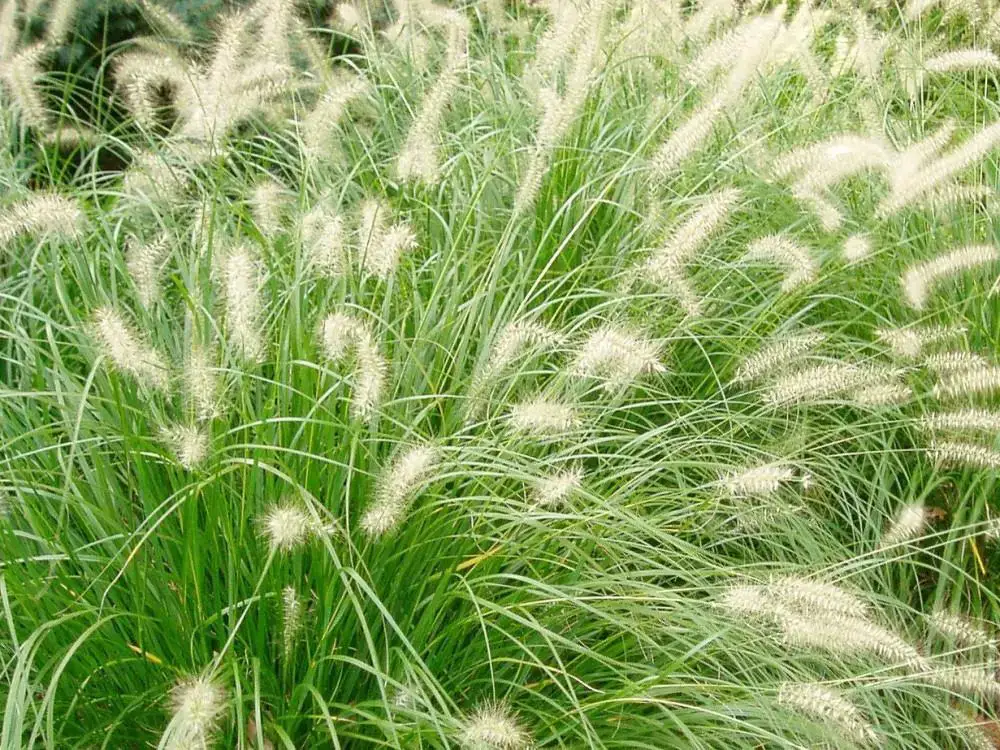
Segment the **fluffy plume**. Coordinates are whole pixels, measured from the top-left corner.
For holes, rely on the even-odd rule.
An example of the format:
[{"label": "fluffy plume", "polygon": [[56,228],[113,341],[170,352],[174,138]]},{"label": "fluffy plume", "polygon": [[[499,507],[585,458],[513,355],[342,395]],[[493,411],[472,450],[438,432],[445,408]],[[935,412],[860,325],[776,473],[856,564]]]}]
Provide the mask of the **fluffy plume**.
[{"label": "fluffy plume", "polygon": [[764,590],[778,605],[805,613],[832,615],[855,618],[865,618],[868,613],[868,605],[851,592],[839,586],[817,579],[788,575],[777,577],[768,582]]},{"label": "fluffy plume", "polygon": [[1000,69],[1000,57],[987,49],[959,49],[949,51],[930,58],[924,63],[924,70],[931,73],[943,73],[979,69],[996,70]]},{"label": "fluffy plume", "polygon": [[352,353],[355,359],[354,376],[354,390],[351,402],[351,415],[358,419],[365,420],[374,416],[384,388],[387,365],[378,350],[372,330],[362,321],[343,313],[333,313],[322,322],[320,336],[322,346],[327,357],[336,363]]},{"label": "fluffy plume", "polygon": [[[587,0],[582,4],[579,14],[571,24],[569,33],[560,39],[568,45],[576,44],[572,62],[566,76],[564,91],[560,96],[554,85],[540,90],[539,97],[543,111],[525,172],[521,176],[517,194],[514,203],[514,215],[520,215],[533,204],[548,170],[552,153],[569,130],[586,99],[593,78],[604,27],[605,16],[610,6],[605,0]],[[536,59],[535,70],[543,70]]]},{"label": "fluffy plume", "polygon": [[782,376],[771,382],[765,389],[763,395],[765,402],[775,406],[833,398],[848,391],[854,391],[892,381],[897,374],[885,368],[872,365],[860,365],[844,362],[832,362],[811,367]]},{"label": "fluffy plume", "polygon": [[732,497],[760,497],[774,494],[783,486],[795,480],[797,474],[793,468],[774,464],[753,467],[726,474],[721,478],[720,482],[726,493]]},{"label": "fluffy plume", "polygon": [[971,364],[960,369],[949,369],[943,371],[941,379],[934,387],[932,391],[935,398],[950,399],[959,397],[991,394],[1000,389],[1000,366],[992,365],[976,365]]},{"label": "fluffy plume", "polygon": [[211,350],[194,344],[191,349],[184,366],[183,377],[186,398],[195,419],[202,421],[215,418],[219,413],[219,388],[215,371],[214,357]]},{"label": "fluffy plume", "polygon": [[944,667],[926,670],[919,676],[928,683],[937,686],[954,693],[964,694],[993,702],[1000,700],[1000,686],[993,671],[986,671],[982,667],[972,666],[960,666],[958,667]]},{"label": "fluffy plume", "polygon": [[74,200],[60,195],[48,193],[37,193],[9,206],[0,213],[0,246],[5,246],[24,235],[32,235],[48,239],[68,241],[78,238],[86,224],[86,218],[78,203]]},{"label": "fluffy plume", "polygon": [[310,265],[325,276],[335,276],[343,273],[347,270],[348,262],[346,247],[346,228],[342,218],[325,205],[321,204],[312,208],[302,219],[301,228],[302,240]]},{"label": "fluffy plume", "polygon": [[509,410],[508,423],[511,430],[517,433],[542,437],[556,437],[580,427],[580,420],[572,406],[540,398],[536,398],[515,405]]},{"label": "fluffy plume", "polygon": [[[45,129],[50,123],[42,92],[37,82],[43,73],[42,62],[47,50],[42,43],[25,49],[4,60],[0,68],[0,82],[6,90],[15,109],[23,123],[30,127]],[[17,7],[15,3],[8,1],[7,6],[13,10]]]},{"label": "fluffy plume", "polygon": [[804,284],[812,283],[818,275],[817,263],[813,260],[808,250],[786,237],[779,235],[773,235],[753,241],[744,257],[745,261],[771,261],[784,268],[785,276],[781,286],[782,291],[790,291]]},{"label": "fluffy plume", "polygon": [[848,739],[859,744],[867,746],[877,744],[878,738],[876,733],[857,708],[839,694],[828,688],[818,684],[785,682],[780,686],[778,694],[778,703],[786,708],[805,715],[831,727]]},{"label": "fluffy plume", "polygon": [[421,103],[420,109],[409,129],[406,140],[396,160],[396,171],[401,180],[416,180],[431,184],[437,182],[439,175],[438,142],[441,124],[445,109],[459,87],[462,69],[466,63],[465,36],[461,35],[455,38],[460,48],[449,50],[448,61]]},{"label": "fluffy plume", "polygon": [[971,648],[991,648],[995,646],[995,640],[984,630],[962,616],[941,611],[929,615],[928,622],[933,629],[962,647]]},{"label": "fluffy plume", "polygon": [[879,383],[855,390],[851,396],[851,401],[860,406],[871,407],[900,405],[912,400],[913,390],[908,386],[898,383]]},{"label": "fluffy plume", "polygon": [[170,446],[180,465],[185,469],[190,471],[206,459],[209,449],[209,436],[207,432],[193,425],[176,425],[164,430],[163,435],[165,440]]},{"label": "fluffy plume", "polygon": [[320,523],[299,505],[289,500],[268,509],[261,519],[260,530],[272,550],[280,552],[289,552],[308,543],[314,539],[331,536],[334,532],[332,525]]},{"label": "fluffy plume", "polygon": [[166,392],[169,388],[169,370],[165,359],[155,350],[144,342],[140,336],[123,316],[109,307],[102,307],[95,311],[93,319],[94,334],[101,349],[115,369],[136,379],[140,384],[153,389]]},{"label": "fluffy plume", "polygon": [[648,278],[651,282],[662,286],[670,293],[677,297],[689,315],[697,315],[700,311],[700,301],[688,286],[686,267],[693,257],[720,228],[727,219],[739,200],[740,192],[734,189],[727,189],[709,195],[701,206],[672,230],[664,244],[654,252],[635,272],[638,278]]},{"label": "fluffy plume", "polygon": [[776,618],[785,643],[799,648],[821,650],[846,656],[875,656],[891,665],[904,667],[909,671],[918,672],[926,668],[927,662],[914,647],[889,630],[868,620],[836,614],[825,614],[819,618],[812,614],[784,613]]},{"label": "fluffy plume", "polygon": [[573,467],[536,480],[532,492],[532,501],[535,506],[547,509],[556,508],[562,505],[571,497],[580,490],[584,472],[578,467]]},{"label": "fluffy plume", "polygon": [[193,748],[207,748],[213,744],[213,736],[218,729],[222,719],[229,708],[229,697],[225,689],[208,676],[199,676],[182,680],[173,688],[170,698],[170,706],[172,717],[161,741],[161,746],[167,750],[189,750]]},{"label": "fluffy plume", "polygon": [[930,326],[913,326],[902,329],[892,329],[884,328],[876,329],[876,336],[883,342],[888,345],[894,355],[907,359],[918,359],[925,347],[962,336],[966,330],[965,326],[949,325],[932,325]]},{"label": "fluffy plume", "polygon": [[491,349],[489,358],[486,364],[473,378],[468,398],[468,420],[475,420],[485,404],[483,396],[487,388],[526,351],[541,349],[552,349],[563,343],[564,337],[543,324],[530,321],[519,321],[507,325],[499,335]]},{"label": "fluffy plume", "polygon": [[924,428],[930,431],[1000,433],[1000,411],[993,411],[982,409],[969,408],[954,411],[934,413],[924,418],[921,423]]},{"label": "fluffy plume", "polygon": [[748,384],[772,375],[798,359],[821,344],[826,340],[826,336],[819,332],[807,332],[777,337],[767,343],[757,352],[746,358],[737,369],[731,381],[735,384]]},{"label": "fluffy plume", "polygon": [[577,376],[603,378],[605,389],[612,391],[630,383],[643,374],[664,372],[665,368],[659,361],[659,346],[628,329],[605,325],[591,333],[577,352],[570,370]]},{"label": "fluffy plume", "polygon": [[219,272],[224,303],[224,315],[229,339],[235,351],[246,361],[257,362],[263,358],[265,347],[262,330],[264,311],[264,305],[261,295],[263,280],[261,267],[248,248],[241,245],[224,252],[219,262]]},{"label": "fluffy plume", "polygon": [[397,456],[387,470],[383,471],[379,478],[373,503],[361,518],[361,526],[365,533],[372,537],[379,537],[398,528],[408,512],[414,496],[427,481],[438,461],[438,452],[432,446],[422,445],[409,448]]},{"label": "fluffy plume", "polygon": [[415,235],[407,222],[399,222],[390,226],[386,225],[388,210],[386,206],[377,200],[368,200],[362,203],[358,235],[362,268],[368,273],[382,280],[386,280],[394,274],[400,258],[403,253],[416,247],[417,243]]},{"label": "fluffy plume", "polygon": [[950,375],[968,370],[974,370],[986,368],[988,364],[987,360],[979,355],[966,351],[952,351],[927,355],[924,361],[924,366],[940,375]]},{"label": "fluffy plume", "polygon": [[933,442],[927,453],[938,465],[948,467],[968,467],[984,469],[993,469],[1000,468],[1000,451],[984,445],[965,441],[942,440]]},{"label": "fluffy plume", "polygon": [[962,144],[940,157],[926,163],[921,163],[918,168],[908,168],[891,176],[891,192],[878,207],[877,214],[878,218],[885,218],[907,206],[919,201],[924,196],[945,185],[954,178],[956,174],[980,160],[1000,143],[1000,121],[981,130]]},{"label": "fluffy plume", "polygon": [[957,249],[911,267],[904,274],[901,281],[906,301],[913,309],[921,310],[925,307],[934,285],[961,272],[992,263],[1000,259],[1000,250],[990,245],[975,245]]},{"label": "fluffy plume", "polygon": [[[322,95],[312,111],[303,120],[301,129],[303,141],[307,154],[314,158],[318,158],[335,151],[336,144],[334,138],[339,123],[351,102],[368,94],[371,85],[363,78],[354,75],[335,81]],[[345,3],[341,3],[338,8],[350,7]]]},{"label": "fluffy plume", "polygon": [[135,287],[140,304],[147,309],[159,301],[161,294],[160,278],[170,247],[170,240],[168,236],[162,235],[150,242],[142,242],[133,237],[127,244],[126,265]]},{"label": "fluffy plume", "polygon": [[281,231],[284,210],[288,194],[287,188],[272,178],[265,178],[254,187],[250,199],[250,204],[254,221],[262,235],[266,237],[273,237]]},{"label": "fluffy plume", "polygon": [[871,255],[872,250],[870,241],[868,237],[864,235],[852,235],[845,240],[843,247],[843,256],[846,262],[850,264],[857,263],[862,261]]},{"label": "fluffy plume", "polygon": [[919,537],[927,523],[928,517],[926,508],[920,504],[910,504],[902,507],[891,524],[881,538],[878,548],[884,550],[909,542]]},{"label": "fluffy plume", "polygon": [[305,606],[293,586],[287,586],[282,591],[282,649],[283,657],[287,660],[291,657],[297,637],[302,628],[304,617]]},{"label": "fluffy plume", "polygon": [[458,736],[458,742],[462,750],[528,750],[532,745],[532,737],[520,724],[517,717],[505,703],[488,703],[480,706],[463,721]]}]

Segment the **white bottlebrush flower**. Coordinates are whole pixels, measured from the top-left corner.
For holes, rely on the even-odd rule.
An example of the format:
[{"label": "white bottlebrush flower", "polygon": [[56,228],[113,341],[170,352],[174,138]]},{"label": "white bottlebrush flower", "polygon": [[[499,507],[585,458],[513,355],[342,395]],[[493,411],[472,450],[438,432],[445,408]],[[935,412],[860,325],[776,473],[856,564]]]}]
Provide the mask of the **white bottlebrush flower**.
[{"label": "white bottlebrush flower", "polygon": [[904,274],[901,281],[906,301],[913,309],[921,310],[925,307],[934,285],[940,281],[956,275],[963,271],[976,268],[1000,260],[1000,250],[990,245],[974,245],[957,249],[911,267]]},{"label": "white bottlebrush flower", "polygon": [[913,389],[901,383],[878,383],[854,391],[851,395],[851,401],[860,406],[870,407],[889,406],[896,406],[906,403],[913,398]]},{"label": "white bottlebrush flower", "polygon": [[1000,411],[971,408],[930,414],[921,420],[921,425],[927,430],[934,432],[969,432],[1000,433]]},{"label": "white bottlebrush flower", "polygon": [[973,623],[966,617],[942,611],[938,611],[928,616],[928,622],[933,629],[962,647],[971,648],[993,648],[997,642],[987,632]]},{"label": "white bottlebrush flower", "polygon": [[904,668],[911,672],[920,672],[927,668],[927,662],[912,645],[893,632],[867,619],[851,617],[833,613],[824,614],[779,612],[775,618],[785,643],[789,646],[854,657],[865,656],[874,656],[893,666]]},{"label": "white bottlebrush flower", "polygon": [[747,357],[738,367],[731,381],[736,384],[745,384],[754,382],[778,372],[802,357],[806,353],[823,343],[826,339],[825,335],[817,331],[778,336],[762,346],[757,352]]},{"label": "white bottlebrush flower", "polygon": [[632,330],[611,325],[605,325],[592,332],[579,348],[571,366],[571,372],[578,376],[604,379],[606,390],[612,390],[630,383],[645,373],[664,373],[665,367],[659,362],[659,345],[640,336]]},{"label": "white bottlebrush flower", "polygon": [[261,293],[263,277],[260,265],[246,246],[238,246],[223,253],[219,263],[219,272],[224,303],[224,314],[228,337],[236,352],[246,361],[257,362],[263,358],[265,347],[262,328],[263,324],[264,306]]},{"label": "white bottlebrush flower", "polygon": [[766,587],[755,585],[737,585],[728,588],[718,600],[718,604],[737,620],[746,617],[772,616],[775,606],[773,599],[769,597]]},{"label": "white bottlebrush flower", "polygon": [[942,187],[952,181],[957,174],[980,160],[1000,143],[1000,121],[984,128],[960,145],[943,155],[921,164],[915,168],[906,168],[891,175],[891,192],[880,204],[876,212],[876,216],[883,219],[908,206],[919,201],[926,195]]},{"label": "white bottlebrush flower", "polygon": [[933,387],[932,392],[935,398],[950,399],[966,396],[987,395],[1000,389],[1000,366],[983,364],[978,366],[970,363],[970,365],[959,369],[943,370],[940,381]]},{"label": "white bottlebrush flower", "polygon": [[[38,81],[44,74],[43,61],[48,51],[47,44],[39,43],[14,52],[14,32],[9,41],[11,47],[0,50],[0,83],[6,91],[13,106],[24,125],[42,130],[48,127],[49,123],[48,109]],[[17,4],[5,3],[3,10],[12,14],[17,13]],[[16,23],[13,15],[6,21],[12,25]]]},{"label": "white bottlebrush flower", "polygon": [[531,735],[520,724],[517,717],[505,703],[486,703],[477,708],[465,718],[458,733],[458,743],[462,750],[528,750],[532,745]]},{"label": "white bottlebrush flower", "polygon": [[901,329],[887,328],[876,329],[876,336],[882,341],[887,344],[895,355],[902,358],[915,359],[919,357],[925,347],[962,336],[967,330],[964,326],[952,325],[931,325],[929,326],[913,326]]},{"label": "white bottlebrush flower", "polygon": [[774,494],[783,486],[793,482],[797,476],[795,470],[791,467],[774,464],[766,464],[724,474],[720,481],[721,486],[729,496],[736,498],[761,497]]},{"label": "white bottlebrush flower", "polygon": [[872,251],[871,242],[867,236],[859,234],[850,236],[844,241],[843,248],[843,256],[847,263],[852,264],[860,262],[870,256]]},{"label": "white bottlebrush flower", "polygon": [[1000,686],[993,670],[988,671],[981,666],[943,666],[923,671],[919,676],[928,683],[942,688],[950,692],[967,695],[982,700],[993,702],[1000,700]]},{"label": "white bottlebrush flower", "polygon": [[271,549],[280,552],[288,552],[304,545],[314,539],[331,536],[334,532],[332,525],[320,523],[309,514],[306,509],[291,501],[285,501],[268,509],[261,518],[260,531],[267,541]]},{"label": "white bottlebrush flower", "polygon": [[508,417],[508,423],[511,430],[517,433],[543,438],[560,436],[579,427],[580,419],[572,406],[542,398],[535,398],[511,407]]},{"label": "white bottlebrush flower", "polygon": [[263,236],[270,238],[281,232],[284,211],[288,198],[288,191],[286,187],[273,178],[264,178],[254,188],[250,197],[250,204],[254,222]]},{"label": "white bottlebrush flower", "polygon": [[110,307],[103,307],[95,311],[93,319],[94,334],[104,354],[116,369],[135,378],[140,384],[153,389],[165,392],[169,389],[169,369],[166,361],[159,352],[147,345],[124,317]]},{"label": "white bottlebrush flower", "polygon": [[868,615],[868,605],[851,592],[839,586],[821,580],[794,575],[785,575],[773,578],[768,583],[765,590],[768,597],[782,607],[796,610],[802,614],[831,615],[862,619]]},{"label": "white bottlebrush flower", "polygon": [[363,269],[368,273],[384,281],[393,275],[403,254],[414,249],[417,245],[417,238],[409,224],[404,222],[398,222],[389,227],[379,235],[378,242],[369,246],[361,259]]},{"label": "white bottlebrush flower", "polygon": [[210,438],[206,431],[196,426],[190,425],[175,425],[164,430],[163,435],[165,440],[170,446],[180,465],[187,470],[191,470],[204,461],[208,455]]},{"label": "white bottlebrush flower", "polygon": [[5,246],[24,235],[31,235],[49,239],[66,241],[78,238],[86,225],[86,217],[76,200],[53,193],[35,193],[29,197],[8,206],[0,212],[0,246]]},{"label": "white bottlebrush flower", "polygon": [[438,144],[445,109],[457,91],[461,80],[460,74],[466,58],[464,49],[458,53],[449,55],[450,58],[421,103],[420,108],[410,127],[405,141],[396,161],[396,173],[402,181],[416,180],[431,184],[439,180]]},{"label": "white bottlebrush flower", "polygon": [[283,657],[287,660],[292,654],[296,640],[304,622],[305,605],[293,586],[287,586],[282,591],[281,601],[282,605],[282,649]]},{"label": "white bottlebrush flower", "polygon": [[818,273],[818,266],[808,250],[787,237],[780,235],[772,235],[753,241],[744,256],[744,261],[763,261],[774,262],[786,272],[780,289],[786,292],[816,280]]},{"label": "white bottlebrush flower", "polygon": [[334,313],[323,320],[320,333],[320,342],[327,357],[337,363],[353,352],[354,360],[354,390],[351,402],[351,415],[358,419],[365,420],[374,416],[385,386],[387,365],[379,351],[371,328],[360,320],[344,313]]},{"label": "white bottlebrush flower", "polygon": [[694,317],[700,310],[700,301],[690,287],[687,277],[687,266],[696,254],[723,225],[737,205],[741,194],[737,189],[724,189],[708,196],[695,211],[671,229],[665,242],[648,257],[635,271],[636,276],[663,287],[665,291],[678,298],[688,315]]},{"label": "white bottlebrush flower", "polygon": [[582,488],[583,471],[578,467],[573,467],[538,479],[534,483],[531,495],[532,502],[535,506],[547,509],[556,508],[562,505]]},{"label": "white bottlebrush flower", "polygon": [[349,266],[346,245],[347,230],[343,218],[321,203],[314,207],[301,218],[301,237],[308,264],[324,276],[336,276],[345,272]]},{"label": "white bottlebrush flower", "polygon": [[951,351],[932,354],[926,356],[923,363],[925,367],[940,376],[949,376],[969,370],[980,370],[986,368],[988,364],[987,360],[981,356],[967,351]]},{"label": "white bottlebrush flower", "polygon": [[229,696],[224,688],[208,676],[199,676],[182,680],[172,689],[170,697],[170,708],[172,717],[159,745],[166,750],[190,750],[194,748],[209,748],[213,743],[213,736],[218,729],[224,714],[229,710]]},{"label": "white bottlebrush flower", "polygon": [[1000,451],[985,445],[966,441],[948,440],[937,440],[927,449],[927,453],[938,465],[948,467],[967,467],[985,469],[995,469],[1000,468]]},{"label": "white bottlebrush flower", "polygon": [[881,551],[912,541],[921,535],[928,521],[928,511],[921,503],[904,505],[882,536],[878,546]]},{"label": "white bottlebrush flower", "polygon": [[817,365],[776,378],[763,391],[763,401],[773,406],[778,406],[833,398],[849,391],[854,391],[892,381],[897,377],[897,373],[884,367],[872,365],[862,365],[845,362],[834,362]]},{"label": "white bottlebrush flower", "polygon": [[184,366],[183,379],[186,399],[196,419],[200,421],[212,419],[219,415],[220,406],[219,402],[220,394],[213,353],[210,349],[193,344]]},{"label": "white bottlebrush flower", "polygon": [[467,420],[472,421],[478,416],[485,404],[484,394],[492,383],[523,354],[537,350],[554,348],[562,344],[565,339],[563,335],[540,323],[524,320],[508,324],[500,333],[491,348],[489,357],[485,365],[473,377],[469,388],[467,412]]},{"label": "white bottlebrush flower", "polygon": [[126,265],[135,287],[140,304],[148,309],[159,300],[161,295],[160,279],[165,261],[169,252],[169,238],[164,234],[149,242],[141,242],[134,238],[127,243]]},{"label": "white bottlebrush flower", "polygon": [[942,73],[973,70],[1000,70],[1000,57],[988,49],[981,49],[968,48],[948,51],[934,56],[926,60],[924,64],[924,70],[930,73]]},{"label": "white bottlebrush flower", "polygon": [[386,470],[380,475],[376,489],[374,501],[361,520],[361,525],[366,534],[373,537],[379,537],[397,528],[403,520],[408,512],[414,496],[428,480],[438,461],[438,452],[434,447],[427,445],[418,445],[400,453]]},{"label": "white bottlebrush flower", "polygon": [[780,705],[828,725],[852,741],[865,746],[877,744],[879,736],[856,707],[832,689],[818,684],[785,682],[780,686],[777,700]]}]

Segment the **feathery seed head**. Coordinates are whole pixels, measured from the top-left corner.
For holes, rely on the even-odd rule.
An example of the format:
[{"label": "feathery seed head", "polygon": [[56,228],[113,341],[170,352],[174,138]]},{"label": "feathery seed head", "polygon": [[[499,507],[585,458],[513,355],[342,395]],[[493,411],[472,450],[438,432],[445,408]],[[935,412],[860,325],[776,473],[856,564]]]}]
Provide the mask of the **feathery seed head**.
[{"label": "feathery seed head", "polygon": [[229,337],[237,353],[248,362],[257,362],[263,358],[265,347],[262,332],[262,323],[264,308],[261,292],[263,278],[260,266],[247,246],[238,246],[222,254],[219,264],[219,274],[221,279],[225,318]]},{"label": "feathery seed head", "polygon": [[929,616],[928,621],[932,628],[958,645],[967,648],[993,648],[997,642],[987,632],[963,616],[942,611],[938,611]]},{"label": "feathery seed head", "polygon": [[345,272],[348,264],[345,242],[347,232],[343,219],[323,205],[317,205],[302,217],[301,228],[302,239],[310,264],[325,276],[335,276]]},{"label": "feathery seed head", "polygon": [[997,261],[1000,257],[1000,251],[995,247],[987,245],[976,245],[957,249],[911,267],[904,274],[901,281],[906,301],[913,309],[921,310],[925,308],[933,286],[940,281],[956,275],[965,270],[973,269]]},{"label": "feathery seed head", "polygon": [[900,509],[896,517],[884,534],[878,546],[881,551],[912,541],[921,535],[928,520],[928,514],[926,508],[920,504],[909,504]]},{"label": "feathery seed head", "polygon": [[184,367],[183,377],[186,397],[196,419],[201,421],[212,419],[219,415],[219,389],[211,350],[194,344],[191,349]]},{"label": "feathery seed head", "polygon": [[862,715],[858,709],[839,694],[828,688],[818,684],[785,682],[780,686],[777,700],[780,705],[831,726],[850,740],[862,745],[877,745],[878,737],[875,731]]},{"label": "feathery seed head", "polygon": [[315,538],[327,537],[334,533],[333,526],[317,522],[304,508],[290,501],[270,507],[261,520],[261,533],[267,540],[272,549],[281,552],[288,552],[307,543]]},{"label": "feathery seed head", "polygon": [[204,430],[192,425],[176,425],[164,430],[164,438],[171,447],[180,465],[187,470],[191,470],[202,462],[207,457],[209,449],[209,435]]},{"label": "feathery seed head", "polygon": [[921,420],[921,426],[926,430],[933,432],[971,432],[1000,433],[1000,411],[971,408],[930,414]]},{"label": "feathery seed head", "polygon": [[169,371],[165,360],[156,350],[144,343],[140,336],[123,316],[110,307],[103,307],[95,311],[93,319],[94,334],[106,357],[116,369],[131,376],[144,386],[165,392],[169,389]]},{"label": "feathery seed head", "polygon": [[151,242],[141,242],[134,238],[129,241],[127,245],[126,262],[127,268],[135,286],[140,304],[145,308],[149,308],[159,300],[161,295],[160,277],[163,271],[163,266],[169,252],[169,237],[162,235]]},{"label": "feathery seed head", "polygon": [[487,703],[480,706],[465,719],[458,736],[459,744],[463,750],[528,750],[532,743],[531,735],[520,724],[517,717],[505,703]]},{"label": "feathery seed head", "polygon": [[287,586],[282,591],[281,601],[282,605],[282,645],[283,655],[286,660],[291,656],[297,636],[303,625],[305,606],[293,586]]},{"label": "feathery seed head", "polygon": [[722,486],[730,497],[738,498],[759,497],[770,495],[775,493],[784,485],[791,482],[795,479],[795,471],[790,467],[771,464],[748,468],[725,474],[720,480]]},{"label": "feathery seed head", "polygon": [[932,390],[934,397],[944,399],[980,395],[989,395],[1000,388],[1000,366],[983,364],[978,366],[973,359],[957,357],[946,363],[955,365],[955,361],[969,363],[961,369],[954,368],[941,370],[941,378]]},{"label": "feathery seed head", "polygon": [[288,191],[283,185],[273,178],[266,178],[259,182],[254,188],[250,197],[250,204],[254,221],[262,235],[266,237],[273,237],[281,231],[283,214],[288,195]]},{"label": "feathery seed head", "polygon": [[509,410],[508,423],[511,430],[517,433],[536,436],[542,438],[559,436],[580,427],[580,420],[572,406],[540,398],[535,398],[528,401],[516,404]]},{"label": "feathery seed head", "polygon": [[182,680],[171,690],[170,703],[172,718],[164,735],[165,747],[171,750],[188,750],[192,748],[208,747],[218,726],[229,707],[229,698],[225,689],[208,676],[199,676]]},{"label": "feathery seed head", "polygon": [[1000,452],[987,445],[965,441],[951,440],[935,440],[927,450],[927,454],[941,467],[968,467],[982,469],[995,469],[1000,468]]},{"label": "feathery seed head", "polygon": [[924,366],[939,375],[949,376],[969,370],[977,370],[986,368],[988,361],[979,355],[966,351],[951,351],[928,355],[924,360]]},{"label": "feathery seed head", "polygon": [[321,344],[327,357],[335,362],[340,361],[350,353],[354,352],[354,390],[351,403],[352,416],[364,420],[374,415],[385,385],[387,365],[379,351],[370,327],[362,321],[345,313],[334,313],[323,320],[320,333]]},{"label": "feathery seed head", "polygon": [[951,325],[934,325],[930,326],[913,326],[901,329],[890,329],[884,328],[876,329],[876,334],[879,339],[889,345],[894,354],[903,358],[915,359],[919,357],[924,347],[962,336],[967,330],[965,326]]},{"label": "feathery seed head", "polygon": [[848,237],[845,241],[843,247],[843,255],[847,263],[851,264],[860,262],[871,255],[872,249],[870,239],[864,235],[859,234]]},{"label": "feathery seed head", "polygon": [[659,346],[628,329],[605,325],[591,333],[579,349],[571,368],[574,374],[585,377],[605,378],[604,388],[614,390],[631,382],[643,374],[664,372],[665,368],[659,361]]},{"label": "feathery seed head", "polygon": [[77,201],[54,193],[35,193],[30,196],[9,206],[0,213],[0,245],[5,245],[24,235],[33,235],[46,239],[61,241],[69,241],[78,238],[86,225],[86,217]]},{"label": "feathery seed head", "polygon": [[413,497],[428,480],[431,473],[437,464],[439,456],[437,449],[429,445],[417,445],[399,454],[388,468],[380,475],[374,502],[362,517],[361,526],[367,535],[377,537],[397,528],[405,517],[412,502]]},{"label": "feathery seed head", "polygon": [[780,289],[785,292],[790,291],[799,286],[815,281],[818,274],[818,265],[807,249],[799,245],[789,238],[781,235],[772,235],[753,241],[744,256],[744,261],[769,261],[775,263],[784,269],[786,274]]},{"label": "feathery seed head", "polygon": [[578,467],[573,467],[536,480],[532,493],[532,500],[535,506],[548,509],[559,507],[581,489],[583,475],[583,470]]},{"label": "feathery seed head", "polygon": [[806,332],[776,337],[767,343],[757,352],[747,357],[736,370],[732,382],[738,384],[749,384],[773,374],[789,365],[811,350],[823,343],[826,339],[825,335],[819,332]]},{"label": "feathery seed head", "polygon": [[913,395],[913,390],[909,386],[898,383],[877,383],[854,391],[851,395],[851,401],[860,406],[867,407],[898,406],[909,402]]}]

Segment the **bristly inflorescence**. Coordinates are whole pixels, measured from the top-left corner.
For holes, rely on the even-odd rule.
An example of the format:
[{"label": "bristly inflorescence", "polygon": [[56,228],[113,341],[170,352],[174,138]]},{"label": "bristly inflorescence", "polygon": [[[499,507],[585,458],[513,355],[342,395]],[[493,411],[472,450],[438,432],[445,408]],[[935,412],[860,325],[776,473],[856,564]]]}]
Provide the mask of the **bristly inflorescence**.
[{"label": "bristly inflorescence", "polygon": [[345,313],[333,313],[322,322],[320,333],[320,342],[327,357],[336,363],[349,354],[354,354],[354,391],[351,402],[351,413],[356,419],[366,420],[374,417],[385,387],[387,365],[379,351],[371,328],[364,322]]},{"label": "bristly inflorescence", "polygon": [[417,445],[400,452],[393,461],[379,476],[373,501],[362,517],[360,526],[369,537],[380,537],[398,528],[407,515],[415,495],[430,479],[432,472],[438,464],[440,456],[439,449],[431,445]]}]

